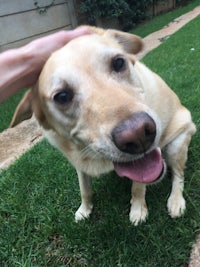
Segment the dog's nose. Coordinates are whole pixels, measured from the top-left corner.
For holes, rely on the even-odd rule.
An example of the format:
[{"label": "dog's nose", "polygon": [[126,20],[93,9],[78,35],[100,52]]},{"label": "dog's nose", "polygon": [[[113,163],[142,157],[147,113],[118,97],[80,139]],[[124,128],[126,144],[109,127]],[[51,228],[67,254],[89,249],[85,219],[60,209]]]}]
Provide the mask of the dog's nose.
[{"label": "dog's nose", "polygon": [[112,131],[112,135],[113,141],[118,149],[123,152],[125,152],[131,154],[143,153],[149,149],[153,143],[155,139],[156,135],[156,125],[153,119],[145,112],[139,112],[135,113],[130,117],[124,121],[120,122]]}]

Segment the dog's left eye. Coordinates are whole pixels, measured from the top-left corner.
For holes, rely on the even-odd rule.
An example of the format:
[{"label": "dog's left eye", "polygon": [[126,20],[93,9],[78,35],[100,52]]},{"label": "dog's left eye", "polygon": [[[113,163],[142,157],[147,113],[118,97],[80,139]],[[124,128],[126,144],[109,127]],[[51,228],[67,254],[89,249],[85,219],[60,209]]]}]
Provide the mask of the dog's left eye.
[{"label": "dog's left eye", "polygon": [[71,90],[62,90],[64,91],[57,92],[53,97],[53,99],[55,103],[63,106],[70,103],[72,100],[74,96],[74,92]]},{"label": "dog's left eye", "polygon": [[113,57],[111,64],[111,69],[116,72],[121,72],[125,70],[126,68],[126,61],[122,56],[118,56],[114,58]]}]

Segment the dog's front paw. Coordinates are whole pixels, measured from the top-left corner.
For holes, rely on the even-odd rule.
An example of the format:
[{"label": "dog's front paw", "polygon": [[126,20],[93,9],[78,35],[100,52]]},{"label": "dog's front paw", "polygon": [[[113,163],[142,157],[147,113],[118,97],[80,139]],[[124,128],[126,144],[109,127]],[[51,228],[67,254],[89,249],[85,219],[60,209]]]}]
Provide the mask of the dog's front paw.
[{"label": "dog's front paw", "polygon": [[145,200],[144,202],[135,201],[131,201],[131,208],[129,216],[130,222],[136,226],[140,223],[145,221],[148,215],[148,211]]},{"label": "dog's front paw", "polygon": [[171,195],[168,200],[167,207],[168,207],[168,211],[171,217],[174,218],[179,217],[184,214],[185,209],[186,207],[185,200],[182,195],[177,196]]},{"label": "dog's front paw", "polygon": [[89,217],[92,211],[93,207],[93,205],[92,204],[84,205],[86,204],[81,204],[81,205],[77,211],[76,210],[75,217],[75,221],[77,222],[85,219]]}]

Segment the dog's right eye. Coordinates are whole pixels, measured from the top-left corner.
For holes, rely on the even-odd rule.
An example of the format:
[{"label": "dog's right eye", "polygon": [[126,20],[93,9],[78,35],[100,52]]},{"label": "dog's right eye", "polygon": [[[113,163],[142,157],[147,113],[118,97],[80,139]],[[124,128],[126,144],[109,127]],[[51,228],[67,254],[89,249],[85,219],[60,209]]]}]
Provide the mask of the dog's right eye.
[{"label": "dog's right eye", "polygon": [[71,90],[62,90],[64,91],[57,92],[53,97],[53,99],[55,103],[60,105],[63,106],[69,104],[72,100],[74,96],[74,92]]},{"label": "dog's right eye", "polygon": [[125,59],[121,56],[117,56],[113,58],[111,64],[111,69],[116,72],[119,73],[119,72],[123,72],[126,68],[126,63]]}]

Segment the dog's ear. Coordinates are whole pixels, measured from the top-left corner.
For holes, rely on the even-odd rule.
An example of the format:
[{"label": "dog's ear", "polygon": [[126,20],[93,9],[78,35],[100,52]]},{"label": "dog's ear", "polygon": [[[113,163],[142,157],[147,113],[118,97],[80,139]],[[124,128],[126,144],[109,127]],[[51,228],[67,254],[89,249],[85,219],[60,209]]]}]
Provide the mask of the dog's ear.
[{"label": "dog's ear", "polygon": [[13,127],[20,123],[21,122],[25,120],[30,119],[33,113],[32,108],[32,104],[33,92],[31,89],[27,91],[22,99],[18,105],[12,118],[12,120],[9,127]]},{"label": "dog's ear", "polygon": [[142,50],[143,46],[143,42],[141,38],[139,36],[125,32],[120,31],[116,30],[115,30],[110,29],[105,32],[105,35],[107,35],[115,39],[123,48],[126,52],[132,54],[136,54]]},{"label": "dog's ear", "polygon": [[136,54],[142,50],[143,46],[143,42],[141,38],[139,36],[125,32],[119,31],[120,30],[108,29],[108,30],[96,27],[90,26],[88,26],[89,30],[90,31],[100,35],[108,36],[108,37],[112,38],[118,42],[123,48],[126,52],[132,54]]},{"label": "dog's ear", "polygon": [[41,105],[39,101],[38,97],[36,97],[37,91],[37,86],[34,87],[34,88],[27,91],[22,99],[18,105],[13,116],[12,120],[10,124],[10,127],[13,127],[17,125],[21,122],[25,120],[30,119],[34,112],[34,114],[40,124],[41,125],[46,129],[50,129],[51,128],[42,109],[41,110]]}]

